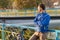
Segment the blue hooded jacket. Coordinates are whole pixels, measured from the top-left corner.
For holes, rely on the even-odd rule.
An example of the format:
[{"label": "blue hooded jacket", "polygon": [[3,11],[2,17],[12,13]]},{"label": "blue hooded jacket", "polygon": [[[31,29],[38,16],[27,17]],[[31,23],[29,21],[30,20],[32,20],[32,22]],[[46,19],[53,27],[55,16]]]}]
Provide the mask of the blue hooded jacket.
[{"label": "blue hooded jacket", "polygon": [[47,32],[49,24],[50,18],[50,16],[45,12],[41,12],[43,13],[39,13],[36,17],[35,16],[34,23],[39,26],[39,32]]}]

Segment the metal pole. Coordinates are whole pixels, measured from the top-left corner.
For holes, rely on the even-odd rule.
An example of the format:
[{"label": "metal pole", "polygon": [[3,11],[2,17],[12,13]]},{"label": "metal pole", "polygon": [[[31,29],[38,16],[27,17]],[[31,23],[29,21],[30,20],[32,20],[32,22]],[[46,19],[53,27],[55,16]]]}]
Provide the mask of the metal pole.
[{"label": "metal pole", "polygon": [[2,40],[5,40],[4,28],[5,28],[5,20],[3,20],[2,29]]},{"label": "metal pole", "polygon": [[21,40],[24,40],[24,36],[23,38],[24,34],[23,28],[19,28],[21,29]]},{"label": "metal pole", "polygon": [[4,31],[5,24],[3,22],[2,27],[2,40],[5,40]]},{"label": "metal pole", "polygon": [[27,9],[25,7],[24,12],[25,10],[24,16],[28,15],[27,14]]},{"label": "metal pole", "polygon": [[34,16],[36,16],[36,8],[34,6]]},{"label": "metal pole", "polygon": [[24,40],[24,36],[23,38],[24,35],[24,32],[22,28],[21,34],[22,36],[22,40]]}]

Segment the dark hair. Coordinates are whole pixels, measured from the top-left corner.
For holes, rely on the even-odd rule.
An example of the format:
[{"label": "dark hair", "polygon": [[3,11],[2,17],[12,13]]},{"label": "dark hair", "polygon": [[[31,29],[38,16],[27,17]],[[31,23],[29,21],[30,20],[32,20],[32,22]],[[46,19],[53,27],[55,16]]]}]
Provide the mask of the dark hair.
[{"label": "dark hair", "polygon": [[40,7],[44,10],[45,10],[45,5],[43,4],[39,4]]}]

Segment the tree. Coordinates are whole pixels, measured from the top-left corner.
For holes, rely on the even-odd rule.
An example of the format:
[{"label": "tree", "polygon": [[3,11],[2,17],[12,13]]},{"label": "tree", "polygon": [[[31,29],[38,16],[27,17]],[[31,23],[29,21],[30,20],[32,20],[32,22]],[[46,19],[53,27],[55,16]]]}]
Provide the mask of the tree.
[{"label": "tree", "polygon": [[6,8],[9,4],[9,0],[0,0],[0,5],[2,8]]},{"label": "tree", "polygon": [[18,0],[17,3],[18,10],[20,7],[20,9],[25,8],[32,8],[36,6],[36,0]]}]

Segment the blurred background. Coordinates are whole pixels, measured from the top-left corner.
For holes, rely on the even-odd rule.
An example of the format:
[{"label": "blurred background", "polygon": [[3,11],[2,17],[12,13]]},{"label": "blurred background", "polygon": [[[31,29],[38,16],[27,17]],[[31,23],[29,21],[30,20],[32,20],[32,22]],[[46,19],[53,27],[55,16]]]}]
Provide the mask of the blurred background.
[{"label": "blurred background", "polygon": [[[50,16],[60,16],[60,0],[0,0],[0,17],[33,17],[37,15],[37,5],[41,3],[44,3],[46,6],[46,10]],[[8,40],[12,40],[16,39],[19,40],[20,37],[20,40],[22,36],[21,35],[21,31],[22,31],[20,27],[10,27],[6,26],[4,30],[5,35],[5,39]],[[28,40],[30,37],[35,31],[31,29],[22,30],[24,31],[24,35],[23,33],[24,37],[23,35],[24,40]],[[23,23],[23,21],[19,20],[16,21],[14,20],[9,21],[11,20],[8,21],[8,20],[5,22],[9,24],[10,22],[12,24],[17,23]],[[1,36],[2,32],[2,26],[0,24],[0,40],[2,40],[2,34]],[[51,38],[54,39],[55,37],[55,34],[54,32],[51,37]],[[28,25],[26,26],[30,26],[34,27],[34,25]],[[27,23],[28,23],[28,21],[24,21]],[[1,23],[1,19],[0,21]],[[20,21],[21,22],[19,22],[19,21]],[[49,35],[50,35],[50,34],[49,33]],[[50,38],[50,37],[49,36],[49,38]],[[52,38],[53,37],[54,37],[54,38]],[[53,35],[53,34],[54,34],[54,35]]]},{"label": "blurred background", "polygon": [[[4,17],[8,16],[6,17],[14,16],[12,17],[19,16],[35,16],[37,12],[37,4],[42,3],[44,3],[46,5],[46,9],[48,13],[52,16],[59,16],[60,14],[59,15],[60,11],[60,0],[0,0],[0,15],[1,17],[5,16]],[[4,16],[2,16],[2,15],[3,15]]]}]

